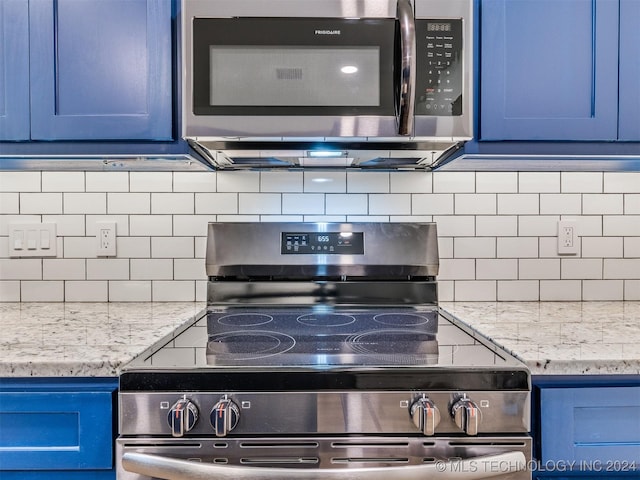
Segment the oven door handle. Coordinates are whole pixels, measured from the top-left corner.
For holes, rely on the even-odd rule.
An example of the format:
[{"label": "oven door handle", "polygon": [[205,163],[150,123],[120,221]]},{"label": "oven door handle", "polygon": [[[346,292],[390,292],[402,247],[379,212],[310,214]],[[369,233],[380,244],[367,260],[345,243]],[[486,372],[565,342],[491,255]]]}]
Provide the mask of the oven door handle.
[{"label": "oven door handle", "polygon": [[397,114],[398,126],[398,134],[404,136],[412,134],[415,108],[416,59],[416,42],[415,23],[412,4],[409,0],[398,0],[397,7],[397,19],[399,23],[400,47],[400,60],[398,110]]},{"label": "oven door handle", "polygon": [[391,478],[402,480],[471,480],[486,479],[525,470],[527,466],[525,455],[521,452],[511,452],[495,455],[476,457],[468,459],[441,461],[430,464],[396,467],[316,469],[228,466],[230,465],[208,464],[134,452],[125,452],[122,457],[122,467],[129,472],[165,480],[333,480],[387,480]]}]

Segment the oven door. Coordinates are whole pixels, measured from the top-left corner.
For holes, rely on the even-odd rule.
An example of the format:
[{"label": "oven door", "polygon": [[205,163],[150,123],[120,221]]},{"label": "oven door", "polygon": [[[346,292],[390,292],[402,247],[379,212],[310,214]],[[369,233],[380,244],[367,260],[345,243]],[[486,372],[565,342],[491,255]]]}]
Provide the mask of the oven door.
[{"label": "oven door", "polygon": [[270,438],[258,437],[229,439],[199,438],[164,440],[154,438],[118,439],[117,444],[117,471],[119,480],[147,480],[154,479],[177,480],[236,480],[240,479],[263,480],[289,479],[302,480],[385,480],[391,478],[402,480],[466,480],[499,478],[499,480],[531,480],[531,440],[529,436],[476,438],[452,437],[350,437]]}]

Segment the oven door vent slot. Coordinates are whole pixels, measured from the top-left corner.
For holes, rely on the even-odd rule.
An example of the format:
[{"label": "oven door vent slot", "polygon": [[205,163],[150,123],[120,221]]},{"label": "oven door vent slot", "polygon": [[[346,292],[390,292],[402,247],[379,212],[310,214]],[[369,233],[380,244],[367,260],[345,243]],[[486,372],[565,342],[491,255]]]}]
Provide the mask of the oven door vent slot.
[{"label": "oven door vent slot", "polygon": [[331,463],[336,464],[359,463],[373,463],[377,464],[384,463],[382,464],[395,463],[409,463],[409,458],[382,457],[379,458],[375,457],[335,457],[331,459]]},{"label": "oven door vent slot", "polygon": [[217,449],[221,449],[228,448],[228,443],[224,442],[218,442],[213,444],[213,447]]},{"label": "oven door vent slot", "polygon": [[230,461],[226,458],[214,458],[213,461],[213,463],[218,464],[228,464],[229,462]]},{"label": "oven door vent slot", "polygon": [[273,449],[284,449],[307,448],[318,448],[319,444],[316,442],[298,442],[300,443],[293,442],[289,443],[269,442],[240,442],[240,448]]},{"label": "oven door vent slot", "polygon": [[407,448],[410,444],[406,442],[360,442],[356,443],[342,442],[332,442],[332,448]]},{"label": "oven door vent slot", "polygon": [[200,443],[196,442],[188,442],[170,442],[154,443],[150,442],[146,443],[123,443],[123,448],[153,448],[160,447],[165,448],[165,447],[181,449],[189,449],[196,448],[200,449],[204,446]]},{"label": "oven door vent slot", "polygon": [[253,458],[241,458],[240,461],[241,464],[250,465],[257,464],[261,465],[274,464],[319,464],[319,458],[315,457],[255,457]]},{"label": "oven door vent slot", "polygon": [[525,442],[509,441],[499,441],[477,442],[471,441],[467,442],[463,441],[451,441],[447,443],[453,447],[465,447],[470,446],[477,447],[481,446],[488,447],[522,447],[526,445]]},{"label": "oven door vent slot", "polygon": [[422,463],[428,464],[435,463],[437,459],[434,457],[425,457],[424,459],[423,457]]}]

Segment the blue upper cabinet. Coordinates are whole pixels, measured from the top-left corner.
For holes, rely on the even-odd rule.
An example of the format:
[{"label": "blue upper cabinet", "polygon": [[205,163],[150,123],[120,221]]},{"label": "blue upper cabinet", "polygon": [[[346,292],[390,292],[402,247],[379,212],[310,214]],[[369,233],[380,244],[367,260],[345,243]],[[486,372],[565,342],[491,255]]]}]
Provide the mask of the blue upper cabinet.
[{"label": "blue upper cabinet", "polygon": [[29,51],[28,4],[27,0],[1,0],[0,5],[0,139],[13,140],[29,140],[30,124],[29,101]]},{"label": "blue upper cabinet", "polygon": [[[27,117],[29,134],[25,135],[23,124],[18,135],[0,123],[0,139],[11,140],[172,140],[172,71],[171,0],[2,0],[0,7],[0,37],[3,41],[0,47],[0,78],[5,78],[5,85],[0,84],[0,111],[7,110],[6,103],[11,102],[10,107],[20,112],[12,114],[22,121]],[[26,103],[23,98],[25,87],[28,91]],[[20,26],[12,22],[23,22]]]},{"label": "blue upper cabinet", "polygon": [[640,2],[636,0],[620,0],[620,75],[619,84],[620,92],[619,107],[620,115],[619,136],[620,140],[640,141]]},{"label": "blue upper cabinet", "polygon": [[[481,0],[481,57],[480,140],[522,140],[609,141],[618,139],[618,68],[619,0]],[[635,82],[636,99],[638,94],[637,58],[639,49],[637,39],[634,46],[636,59],[635,73],[629,72],[629,82]],[[625,19],[638,38],[637,20]],[[627,10],[637,10],[638,0],[622,0],[628,2]],[[620,57],[624,60],[629,50]],[[637,101],[634,114],[638,115]],[[640,139],[636,129],[636,141]]]}]

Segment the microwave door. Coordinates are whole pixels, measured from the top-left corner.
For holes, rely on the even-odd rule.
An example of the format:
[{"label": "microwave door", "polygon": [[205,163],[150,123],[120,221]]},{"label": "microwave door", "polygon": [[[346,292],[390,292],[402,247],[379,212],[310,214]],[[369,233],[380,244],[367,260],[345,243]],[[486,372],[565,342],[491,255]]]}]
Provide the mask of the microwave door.
[{"label": "microwave door", "polygon": [[407,136],[413,134],[413,125],[415,110],[416,59],[416,45],[415,22],[412,5],[409,0],[398,0],[397,17],[399,23],[400,35],[400,61],[398,103],[398,135]]}]

